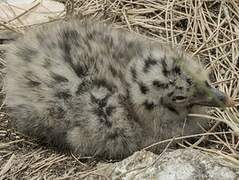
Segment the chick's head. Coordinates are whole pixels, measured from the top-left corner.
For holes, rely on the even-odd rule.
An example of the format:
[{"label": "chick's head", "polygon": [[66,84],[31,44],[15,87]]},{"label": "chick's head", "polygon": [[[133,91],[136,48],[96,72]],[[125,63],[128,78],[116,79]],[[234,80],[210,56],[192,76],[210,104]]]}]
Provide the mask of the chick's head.
[{"label": "chick's head", "polygon": [[216,107],[233,106],[234,102],[225,94],[210,85],[207,72],[189,55],[179,50],[172,49],[165,47],[159,47],[155,46],[148,49],[140,56],[135,57],[130,66],[129,66],[127,79],[129,83],[131,100],[135,105],[144,107],[145,109],[150,110],[156,109],[159,107],[165,106],[173,111],[194,105],[212,106]]}]

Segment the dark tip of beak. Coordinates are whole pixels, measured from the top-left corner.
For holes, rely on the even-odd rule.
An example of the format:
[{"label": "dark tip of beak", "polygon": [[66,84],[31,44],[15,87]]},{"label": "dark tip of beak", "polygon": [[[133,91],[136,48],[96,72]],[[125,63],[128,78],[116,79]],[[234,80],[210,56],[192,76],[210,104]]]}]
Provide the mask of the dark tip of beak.
[{"label": "dark tip of beak", "polygon": [[234,107],[236,104],[236,102],[231,98],[227,96],[226,97],[224,101],[225,106],[228,107]]},{"label": "dark tip of beak", "polygon": [[217,107],[232,107],[236,105],[236,102],[233,100],[228,96],[224,93],[213,87],[208,84],[205,85],[207,86],[202,85],[201,88],[199,88],[201,92],[192,99],[192,103],[194,104],[206,106]]},{"label": "dark tip of beak", "polygon": [[225,106],[228,107],[234,107],[236,104],[236,102],[232,99],[230,97],[226,97],[228,98],[225,100]]},{"label": "dark tip of beak", "polygon": [[232,107],[236,105],[234,104],[236,104],[234,100],[233,100],[228,96],[222,92],[217,89],[213,87],[210,88],[213,98],[212,99],[212,105],[216,106],[217,107]]}]

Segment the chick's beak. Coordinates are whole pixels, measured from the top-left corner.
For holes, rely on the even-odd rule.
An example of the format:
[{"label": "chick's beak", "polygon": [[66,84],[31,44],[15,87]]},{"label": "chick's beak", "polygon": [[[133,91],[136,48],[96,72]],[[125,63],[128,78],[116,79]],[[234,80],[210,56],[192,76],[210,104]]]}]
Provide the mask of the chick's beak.
[{"label": "chick's beak", "polygon": [[236,104],[234,100],[233,100],[228,96],[224,93],[215,88],[210,86],[211,87],[207,87],[204,89],[204,93],[199,93],[202,94],[194,99],[194,104],[202,105],[206,106],[217,107],[232,107]]}]

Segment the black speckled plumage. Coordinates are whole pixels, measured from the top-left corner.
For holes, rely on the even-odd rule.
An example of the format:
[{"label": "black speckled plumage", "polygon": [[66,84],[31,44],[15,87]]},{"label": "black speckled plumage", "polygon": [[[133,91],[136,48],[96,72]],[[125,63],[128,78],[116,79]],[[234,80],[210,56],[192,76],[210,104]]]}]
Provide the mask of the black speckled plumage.
[{"label": "black speckled plumage", "polygon": [[[203,126],[207,125],[206,120],[196,119],[187,119],[187,113],[205,111],[199,106],[202,102],[197,99],[208,101],[207,92],[212,87],[201,86],[202,82],[207,81],[207,75],[199,65],[187,54],[180,50],[171,48],[165,44],[148,40],[123,30],[118,30],[103,24],[83,22],[76,20],[72,20],[68,22],[53,23],[28,32],[24,37],[20,37],[11,46],[7,54],[6,100],[7,107],[14,126],[20,132],[37,137],[43,141],[61,148],[66,148],[83,156],[95,156],[118,159],[125,157],[142,148],[158,141],[176,136],[191,134],[201,132],[198,122]],[[164,146],[153,148],[158,153]]]}]

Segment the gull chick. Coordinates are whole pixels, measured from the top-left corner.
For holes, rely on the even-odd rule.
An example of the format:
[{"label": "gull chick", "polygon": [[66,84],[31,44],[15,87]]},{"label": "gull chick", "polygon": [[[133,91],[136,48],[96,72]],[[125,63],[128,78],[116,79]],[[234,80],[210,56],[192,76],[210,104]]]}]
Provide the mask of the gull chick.
[{"label": "gull chick", "polygon": [[[188,113],[205,113],[204,106],[214,106],[218,107],[233,106],[233,101],[223,93],[209,85],[207,74],[202,68],[192,57],[181,50],[172,48],[165,44],[149,40],[123,30],[117,30],[105,24],[84,22],[77,20],[72,20],[68,22],[53,23],[30,31],[12,43],[6,58],[7,64],[6,89],[6,105],[14,127],[19,131],[31,136],[38,137],[41,141],[62,149],[66,149],[83,156],[92,156],[106,158],[120,159],[128,156],[134,152],[148,146],[153,143],[170,138],[202,132],[202,127],[208,127],[207,120],[187,117]],[[152,151],[161,152],[165,145],[153,147]]]}]

